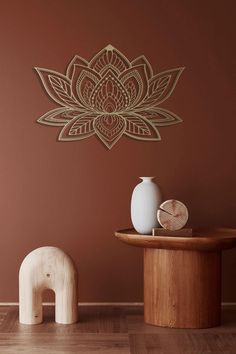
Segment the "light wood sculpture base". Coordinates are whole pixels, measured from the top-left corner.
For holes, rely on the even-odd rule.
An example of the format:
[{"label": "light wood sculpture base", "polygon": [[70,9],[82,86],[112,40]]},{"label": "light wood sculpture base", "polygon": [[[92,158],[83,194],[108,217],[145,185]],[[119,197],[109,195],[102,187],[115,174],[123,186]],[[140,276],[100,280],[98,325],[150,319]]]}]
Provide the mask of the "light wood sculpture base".
[{"label": "light wood sculpture base", "polygon": [[42,247],[33,251],[25,257],[20,268],[19,277],[19,322],[25,324],[38,324],[43,321],[42,312],[42,294],[45,289],[52,289],[55,293],[55,321],[62,324],[69,324],[77,322],[78,318],[77,274],[77,270],[71,258],[61,250],[55,247]]},{"label": "light wood sculpture base", "polygon": [[173,250],[146,248],[144,251],[144,318],[146,323],[161,326],[181,328],[206,328],[220,325],[221,303],[221,251],[206,252],[179,250]]}]

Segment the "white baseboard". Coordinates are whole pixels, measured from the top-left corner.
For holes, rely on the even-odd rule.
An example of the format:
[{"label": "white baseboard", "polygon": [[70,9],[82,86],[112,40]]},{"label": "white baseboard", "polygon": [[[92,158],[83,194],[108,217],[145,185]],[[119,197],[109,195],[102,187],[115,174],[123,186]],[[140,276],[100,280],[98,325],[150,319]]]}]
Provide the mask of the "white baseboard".
[{"label": "white baseboard", "polygon": [[[143,302],[79,302],[78,305],[81,306],[143,306]],[[0,306],[18,306],[19,304],[19,302],[0,302]],[[55,306],[55,302],[43,302],[43,306]]]},{"label": "white baseboard", "polygon": [[[81,306],[143,306],[143,302],[79,302],[78,305]],[[221,304],[222,308],[229,308],[236,309],[236,302],[222,302]],[[0,302],[0,306],[17,306],[20,304],[17,302]],[[53,302],[45,302],[44,301],[43,306],[55,306],[55,303]]]}]

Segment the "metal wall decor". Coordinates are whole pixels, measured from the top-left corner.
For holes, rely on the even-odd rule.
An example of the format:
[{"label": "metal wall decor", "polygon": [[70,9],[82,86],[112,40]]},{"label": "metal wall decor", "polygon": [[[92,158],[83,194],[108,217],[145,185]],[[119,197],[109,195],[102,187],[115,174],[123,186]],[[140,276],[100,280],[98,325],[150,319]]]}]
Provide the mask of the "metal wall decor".
[{"label": "metal wall decor", "polygon": [[162,140],[157,127],[172,125],[183,121],[177,115],[158,106],[171,95],[184,68],[171,69],[154,75],[151,65],[143,55],[130,62],[120,51],[109,44],[88,61],[76,55],[69,64],[65,75],[52,70],[41,68],[35,68],[47,93],[59,106],[40,117],[37,121],[42,124],[62,127],[58,140],[63,141],[71,141],[84,139],[96,134],[109,150],[124,135],[135,139],[149,141],[157,141]]}]

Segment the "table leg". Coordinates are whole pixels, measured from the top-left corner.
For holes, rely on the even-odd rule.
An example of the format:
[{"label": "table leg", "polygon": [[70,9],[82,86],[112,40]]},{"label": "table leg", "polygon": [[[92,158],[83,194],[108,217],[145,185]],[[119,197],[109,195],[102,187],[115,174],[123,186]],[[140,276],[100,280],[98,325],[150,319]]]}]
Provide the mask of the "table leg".
[{"label": "table leg", "polygon": [[221,305],[221,251],[202,252],[189,250],[172,250],[149,248],[144,249],[144,322],[159,326],[181,328],[206,328],[220,325]]}]

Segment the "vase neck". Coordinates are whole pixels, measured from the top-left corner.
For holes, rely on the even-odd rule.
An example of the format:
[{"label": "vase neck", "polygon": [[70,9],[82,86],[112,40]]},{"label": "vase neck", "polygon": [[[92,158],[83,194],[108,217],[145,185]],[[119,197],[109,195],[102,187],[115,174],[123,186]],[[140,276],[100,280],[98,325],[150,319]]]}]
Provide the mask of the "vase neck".
[{"label": "vase neck", "polygon": [[156,177],[154,176],[150,177],[140,177],[138,178],[142,179],[143,182],[150,182]]}]

